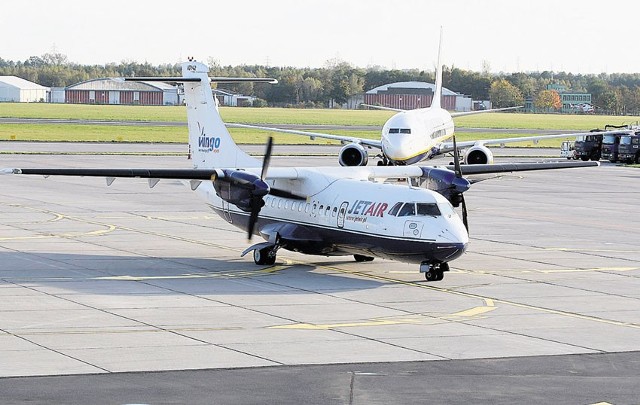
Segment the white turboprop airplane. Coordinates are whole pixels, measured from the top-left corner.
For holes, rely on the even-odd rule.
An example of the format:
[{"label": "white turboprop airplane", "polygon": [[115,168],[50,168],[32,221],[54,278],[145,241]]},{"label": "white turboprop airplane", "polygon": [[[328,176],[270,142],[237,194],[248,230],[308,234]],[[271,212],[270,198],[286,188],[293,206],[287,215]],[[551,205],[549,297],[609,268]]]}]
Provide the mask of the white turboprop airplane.
[{"label": "white turboprop airplane", "polygon": [[[159,81],[183,83],[186,98],[189,138],[194,168],[184,169],[136,169],[18,168],[1,170],[3,174],[56,176],[98,176],[107,178],[108,185],[116,178],[147,178],[151,188],[161,179],[181,179],[219,215],[232,224],[247,231],[249,236],[259,235],[266,241],[247,248],[242,255],[252,251],[255,264],[269,265],[275,262],[278,249],[325,256],[353,255],[356,261],[368,261],[378,257],[418,264],[428,280],[441,280],[451,261],[462,255],[469,241],[466,225],[466,209],[462,195],[471,185],[462,174],[489,173],[598,165],[596,162],[569,162],[542,164],[482,165],[448,168],[408,166],[356,168],[336,167],[290,167],[268,168],[271,154],[270,141],[262,163],[242,151],[234,142],[221,118],[210,88],[210,82],[260,81],[268,82],[274,79],[251,79],[209,78],[207,65],[190,60],[182,65],[183,77],[165,78],[132,78],[127,80]],[[463,220],[454,211],[453,206],[462,203]]]},{"label": "white turboprop airplane", "polygon": [[[241,124],[226,124],[230,127],[246,128],[308,136],[312,139],[323,138],[338,141],[344,144],[338,155],[340,166],[366,166],[369,159],[367,149],[377,149],[381,151],[379,165],[409,165],[447,153],[453,152],[454,144],[450,140],[454,133],[453,118],[466,115],[511,110],[518,107],[451,113],[441,107],[442,87],[442,66],[441,61],[442,35],[441,29],[433,100],[430,107],[408,110],[367,105],[369,107],[394,111],[398,112],[388,119],[382,127],[380,140],[352,137],[305,131]],[[481,140],[458,142],[457,147],[463,149],[463,163],[470,164],[493,164],[493,153],[485,145],[501,145],[509,143],[555,138],[566,138],[589,134],[587,133],[558,134]]]}]

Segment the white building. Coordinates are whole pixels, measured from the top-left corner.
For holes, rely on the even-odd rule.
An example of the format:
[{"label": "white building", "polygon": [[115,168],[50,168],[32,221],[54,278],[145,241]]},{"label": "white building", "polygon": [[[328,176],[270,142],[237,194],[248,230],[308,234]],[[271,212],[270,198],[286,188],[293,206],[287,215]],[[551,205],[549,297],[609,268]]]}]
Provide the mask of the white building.
[{"label": "white building", "polygon": [[0,76],[0,102],[34,102],[47,101],[49,88],[40,85],[15,76]]}]

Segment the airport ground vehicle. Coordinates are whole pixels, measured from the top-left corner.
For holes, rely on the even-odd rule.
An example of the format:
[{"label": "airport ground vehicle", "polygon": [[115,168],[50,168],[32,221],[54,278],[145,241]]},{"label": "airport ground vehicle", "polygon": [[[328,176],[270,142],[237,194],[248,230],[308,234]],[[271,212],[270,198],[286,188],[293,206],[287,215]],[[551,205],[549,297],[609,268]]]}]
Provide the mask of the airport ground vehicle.
[{"label": "airport ground vehicle", "polygon": [[577,136],[574,143],[574,147],[575,159],[581,159],[584,161],[592,160],[596,161],[600,160],[601,155],[602,141],[603,135],[583,135],[581,136]]},{"label": "airport ground vehicle", "polygon": [[[573,141],[563,141],[561,145],[561,151],[560,153],[561,157],[565,157],[569,160],[574,160],[578,159]],[[580,138],[581,137],[577,137],[576,139]]]},{"label": "airport ground vehicle", "polygon": [[640,164],[640,132],[634,132],[636,133],[622,135],[619,139],[618,152],[618,160],[622,162],[632,163],[636,163]]}]

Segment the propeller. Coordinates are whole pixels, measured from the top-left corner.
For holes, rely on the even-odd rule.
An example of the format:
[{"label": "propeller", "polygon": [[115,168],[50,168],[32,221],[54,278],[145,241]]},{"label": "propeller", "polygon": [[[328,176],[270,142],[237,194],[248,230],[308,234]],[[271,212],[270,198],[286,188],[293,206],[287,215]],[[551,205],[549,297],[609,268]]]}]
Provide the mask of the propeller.
[{"label": "propeller", "polygon": [[256,224],[259,212],[264,205],[263,196],[269,193],[270,190],[268,185],[264,182],[267,172],[271,157],[273,142],[273,137],[269,137],[266,148],[261,171],[260,181],[253,182],[256,188],[251,194],[250,203],[251,208],[248,227],[248,240],[252,238],[254,229]]},{"label": "propeller", "polygon": [[[457,147],[456,138],[454,133],[453,138],[454,160],[454,170],[456,175],[456,179],[464,179],[462,173],[462,168],[461,170],[459,151]],[[462,207],[462,217],[463,223],[468,232],[469,229],[467,217],[467,210],[466,203],[464,197],[464,192],[468,187],[469,183],[465,179],[465,183],[466,187],[465,190],[459,192],[460,200]],[[454,183],[457,189],[458,185]]]}]

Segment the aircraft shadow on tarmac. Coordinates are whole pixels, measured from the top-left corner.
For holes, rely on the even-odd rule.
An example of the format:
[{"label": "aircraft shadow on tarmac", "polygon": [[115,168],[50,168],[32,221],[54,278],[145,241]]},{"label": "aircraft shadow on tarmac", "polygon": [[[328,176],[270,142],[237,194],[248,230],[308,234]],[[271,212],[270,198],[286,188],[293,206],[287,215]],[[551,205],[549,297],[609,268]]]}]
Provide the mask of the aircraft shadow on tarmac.
[{"label": "aircraft shadow on tarmac", "polygon": [[[42,286],[53,287],[55,291],[64,290],[93,294],[216,294],[307,294],[321,291],[325,293],[372,289],[387,285],[382,281],[370,280],[331,270],[331,266],[347,263],[344,258],[315,264],[302,264],[279,260],[272,266],[257,266],[246,259],[226,260],[211,258],[120,256],[40,252],[0,253],[0,287],[3,283],[35,287]],[[324,267],[322,271],[317,271],[320,267]]]}]

